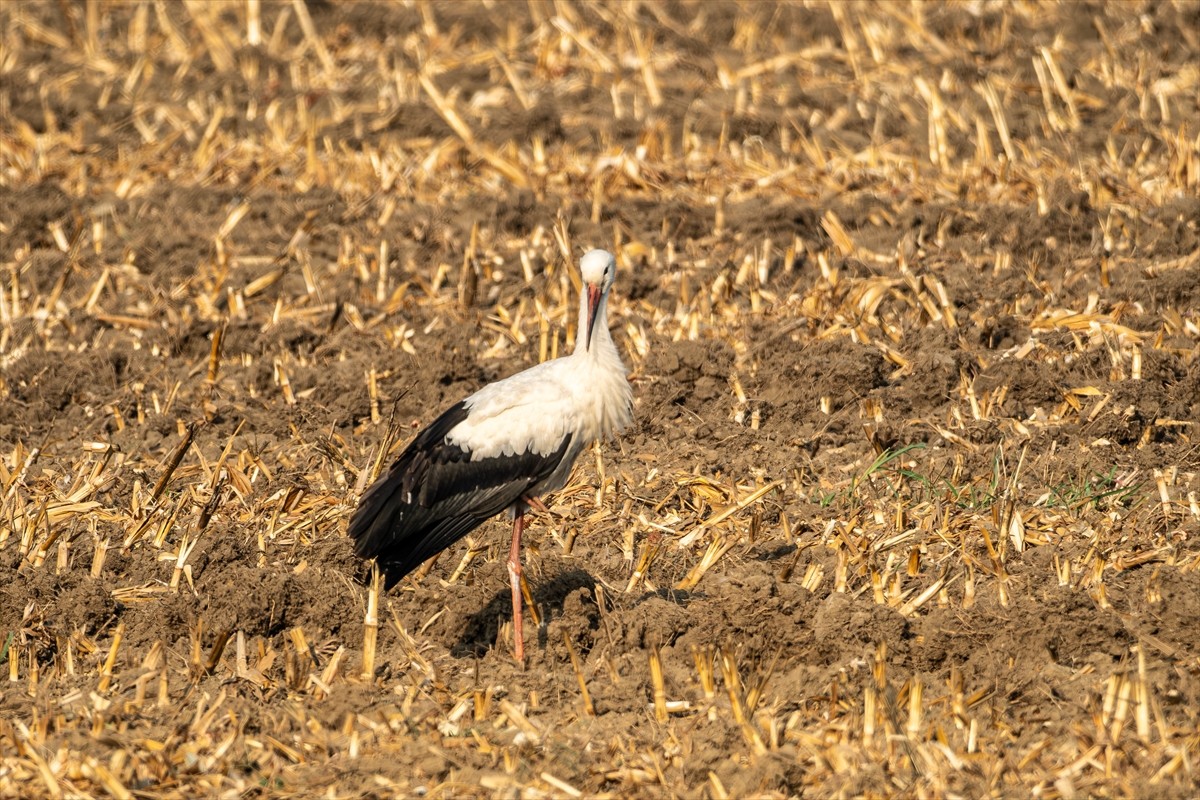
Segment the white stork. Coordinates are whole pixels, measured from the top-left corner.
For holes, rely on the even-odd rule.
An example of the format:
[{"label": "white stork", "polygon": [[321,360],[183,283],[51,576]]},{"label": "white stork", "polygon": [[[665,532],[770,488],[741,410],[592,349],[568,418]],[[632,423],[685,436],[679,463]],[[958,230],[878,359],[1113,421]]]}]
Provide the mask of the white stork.
[{"label": "white stork", "polygon": [[377,559],[388,587],[498,513],[511,509],[514,521],[508,565],[512,595],[515,658],[524,662],[520,546],[525,511],[531,506],[542,508],[538,495],[564,487],[578,454],[594,440],[620,432],[632,419],[632,390],[607,325],[606,305],[617,266],[612,253],[593,249],[579,261],[583,283],[574,353],[535,366],[484,387],[446,411],[412,440],[383,476],[365,492],[347,530],[360,557]]}]

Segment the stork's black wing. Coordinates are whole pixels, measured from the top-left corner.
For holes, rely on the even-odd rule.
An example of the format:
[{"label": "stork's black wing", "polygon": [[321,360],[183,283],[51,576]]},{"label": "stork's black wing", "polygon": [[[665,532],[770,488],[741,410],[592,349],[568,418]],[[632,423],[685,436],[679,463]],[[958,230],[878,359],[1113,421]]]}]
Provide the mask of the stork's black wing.
[{"label": "stork's black wing", "polygon": [[446,441],[446,435],[469,415],[464,402],[450,408],[414,438],[383,476],[365,492],[347,530],[360,557],[377,559],[385,574],[385,584],[389,588],[429,558],[450,546],[488,519],[513,505],[534,485],[549,476],[562,461],[572,437],[567,434],[554,453],[545,455],[529,452],[471,460],[471,453]]}]

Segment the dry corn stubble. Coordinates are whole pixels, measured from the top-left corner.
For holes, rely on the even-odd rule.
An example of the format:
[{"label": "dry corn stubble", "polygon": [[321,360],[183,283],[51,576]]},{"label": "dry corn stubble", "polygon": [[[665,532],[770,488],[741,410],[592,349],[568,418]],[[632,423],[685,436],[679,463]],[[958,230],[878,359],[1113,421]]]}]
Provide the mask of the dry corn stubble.
[{"label": "dry corn stubble", "polygon": [[[1194,4],[590,4],[317,4],[0,3],[0,676],[0,794],[11,796],[552,796],[1189,796],[1196,788],[1200,598],[1200,360],[1200,124]],[[379,596],[342,535],[354,498],[421,423],[477,385],[571,347],[576,274],[566,261],[590,245],[619,253],[613,329],[635,382],[637,425],[622,441],[600,446],[531,528],[529,597],[541,622],[528,673],[514,669],[499,528],[487,527],[391,593]]]}]

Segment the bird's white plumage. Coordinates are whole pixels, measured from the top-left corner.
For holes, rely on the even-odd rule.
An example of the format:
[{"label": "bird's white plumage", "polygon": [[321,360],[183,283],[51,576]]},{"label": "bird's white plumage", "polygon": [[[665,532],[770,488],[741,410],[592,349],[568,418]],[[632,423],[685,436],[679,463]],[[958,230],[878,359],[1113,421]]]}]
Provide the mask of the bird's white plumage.
[{"label": "bird's white plumage", "polygon": [[567,433],[575,413],[575,394],[568,385],[564,359],[544,363],[506,379],[488,385],[466,399],[465,404],[469,411],[469,416],[448,434],[447,441],[470,452],[472,461],[524,452],[547,455],[555,451]]},{"label": "bird's white plumage", "polygon": [[[562,487],[581,449],[595,439],[605,438],[621,431],[632,419],[632,394],[624,368],[607,327],[607,293],[615,274],[615,259],[603,250],[592,250],[580,262],[584,285],[574,353],[536,366],[484,387],[465,400],[469,415],[446,435],[446,441],[470,453],[471,461],[530,452],[544,456],[556,452],[568,434],[573,438],[558,470],[536,487],[538,493]],[[600,294],[594,321],[589,319],[588,284],[597,288]],[[592,332],[590,344],[585,339],[589,326]]]},{"label": "bird's white plumage", "polygon": [[632,418],[632,391],[607,325],[607,296],[615,276],[616,260],[606,251],[592,250],[580,260],[583,285],[574,353],[489,385],[442,413],[412,440],[384,475],[364,493],[348,531],[360,556],[379,560],[389,586],[505,508],[514,513],[513,534],[508,563],[512,596],[514,656],[523,662],[520,543],[526,506],[541,493],[562,488],[578,455],[591,441],[618,433]]}]

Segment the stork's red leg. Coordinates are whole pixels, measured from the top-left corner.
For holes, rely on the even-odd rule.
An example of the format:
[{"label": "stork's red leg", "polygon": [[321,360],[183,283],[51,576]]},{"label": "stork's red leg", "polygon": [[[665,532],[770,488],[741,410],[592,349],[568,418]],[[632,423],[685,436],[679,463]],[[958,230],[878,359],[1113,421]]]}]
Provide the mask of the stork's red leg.
[{"label": "stork's red leg", "polygon": [[548,514],[550,509],[536,496],[528,496],[522,498],[522,501],[531,508],[541,513]]},{"label": "stork's red leg", "polygon": [[522,624],[523,602],[521,590],[521,579],[522,569],[520,555],[520,543],[523,530],[523,510],[518,509],[514,516],[513,536],[508,563],[512,595],[514,651],[515,658],[519,663],[524,664],[524,653]]}]

